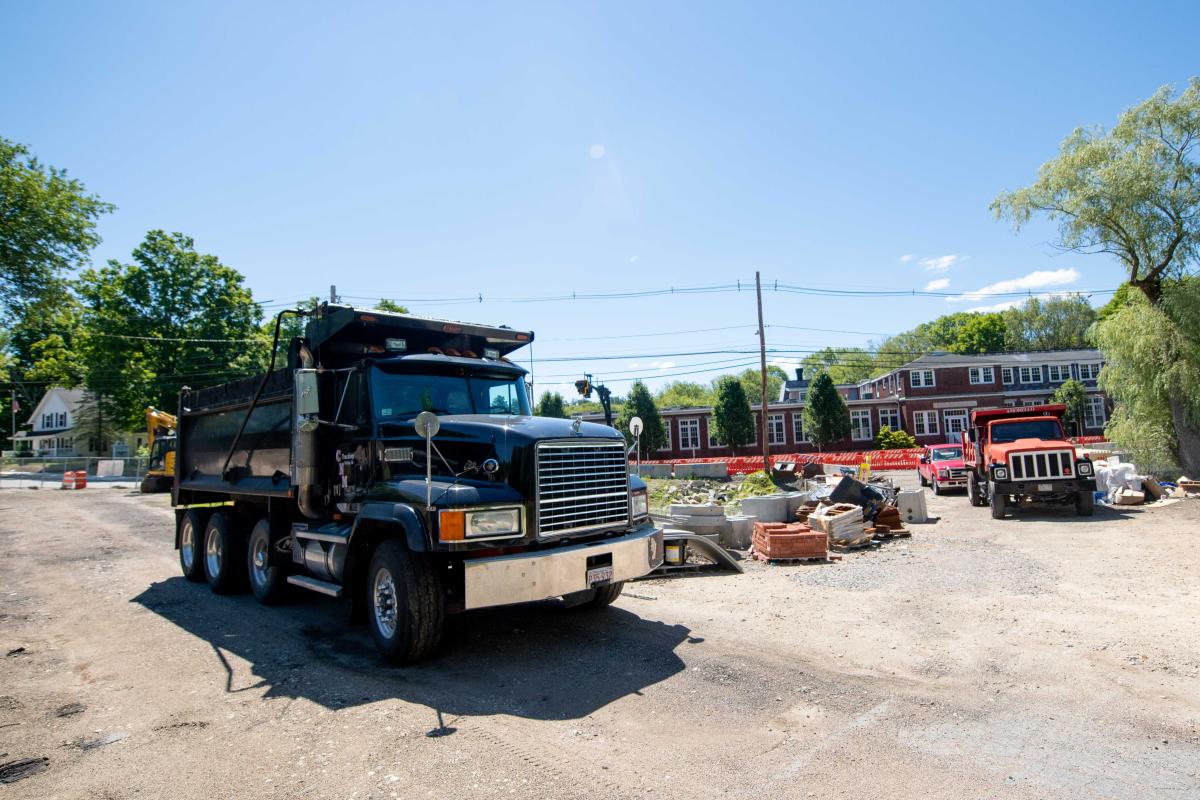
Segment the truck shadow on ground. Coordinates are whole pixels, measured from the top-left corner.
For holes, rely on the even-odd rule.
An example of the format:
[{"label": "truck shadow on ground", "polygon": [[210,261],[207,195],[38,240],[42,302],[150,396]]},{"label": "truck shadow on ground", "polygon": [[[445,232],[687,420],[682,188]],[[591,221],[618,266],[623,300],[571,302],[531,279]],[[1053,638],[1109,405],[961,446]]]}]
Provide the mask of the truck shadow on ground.
[{"label": "truck shadow on ground", "polygon": [[691,641],[689,628],[644,619],[617,606],[599,610],[566,609],[557,600],[450,616],[440,653],[424,663],[399,669],[381,662],[365,625],[347,626],[347,605],[323,598],[300,596],[290,605],[265,609],[248,596],[215,596],[207,588],[176,577],[152,585],[131,600],[211,645],[225,672],[225,689],[229,694],[266,688],[264,697],[304,698],[333,709],[393,698],[426,705],[437,712],[439,723],[429,736],[454,733],[443,718],[503,714],[554,721],[583,717],[624,696],[638,693],[686,668],[675,648]]}]

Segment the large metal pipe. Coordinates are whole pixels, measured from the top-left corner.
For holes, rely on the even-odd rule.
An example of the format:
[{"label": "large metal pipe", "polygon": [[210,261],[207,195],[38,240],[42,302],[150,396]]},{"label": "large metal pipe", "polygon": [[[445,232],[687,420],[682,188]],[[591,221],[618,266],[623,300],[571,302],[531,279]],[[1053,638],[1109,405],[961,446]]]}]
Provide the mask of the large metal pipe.
[{"label": "large metal pipe", "polygon": [[[292,480],[297,490],[297,505],[302,514],[309,518],[321,518],[324,514],[324,504],[319,484],[318,461],[317,427],[312,425],[298,412],[293,413],[292,444]],[[300,365],[301,369],[312,369],[315,362],[311,350],[302,343],[298,349]]]}]

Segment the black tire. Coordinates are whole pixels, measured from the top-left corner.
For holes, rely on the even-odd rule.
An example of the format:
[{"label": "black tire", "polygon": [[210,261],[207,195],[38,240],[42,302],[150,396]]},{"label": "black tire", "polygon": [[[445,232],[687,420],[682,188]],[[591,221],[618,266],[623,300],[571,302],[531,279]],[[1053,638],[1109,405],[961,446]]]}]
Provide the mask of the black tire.
[{"label": "black tire", "polygon": [[982,496],[977,478],[973,474],[968,476],[967,483],[967,493],[969,501],[972,506],[981,507],[986,504]]},{"label": "black tire", "polygon": [[993,519],[1004,519],[1006,511],[1006,500],[1005,496],[996,491],[993,484],[989,488],[991,515]]},{"label": "black tire", "polygon": [[1089,517],[1094,515],[1094,494],[1090,491],[1078,491],[1076,498],[1076,507],[1077,515]]},{"label": "black tire", "polygon": [[217,594],[232,594],[244,589],[245,572],[241,565],[244,563],[244,541],[235,529],[233,518],[224,511],[216,511],[209,519],[205,531],[202,555],[205,576],[212,591]]},{"label": "black tire", "polygon": [[183,576],[189,581],[198,582],[205,580],[202,552],[203,532],[206,526],[208,515],[205,509],[190,509],[180,516],[178,537],[179,541],[180,564]]},{"label": "black tire", "polygon": [[932,489],[932,493],[937,496],[942,494],[937,481],[935,477],[931,483]]},{"label": "black tire", "polygon": [[929,485],[929,483],[926,479],[923,474],[918,471],[919,483],[921,487],[925,487]]},{"label": "black tire", "polygon": [[624,581],[598,587],[594,590],[595,594],[593,598],[583,605],[585,607],[596,609],[606,607],[612,604],[621,595],[624,585]]},{"label": "black tire", "polygon": [[368,570],[364,588],[367,593],[368,622],[378,650],[386,661],[398,665],[409,664],[427,657],[436,650],[443,632],[445,613],[445,595],[440,574],[426,556],[410,552],[399,541],[391,540],[379,545],[373,553]]},{"label": "black tire", "polygon": [[148,475],[143,478],[139,488],[141,493],[154,493],[158,491],[158,481],[157,476],[152,476]]},{"label": "black tire", "polygon": [[284,601],[289,593],[287,581],[288,569],[286,563],[268,567],[267,562],[272,545],[269,519],[263,518],[256,523],[248,537],[246,561],[247,569],[247,580],[252,592],[258,601],[265,605],[275,605]]}]

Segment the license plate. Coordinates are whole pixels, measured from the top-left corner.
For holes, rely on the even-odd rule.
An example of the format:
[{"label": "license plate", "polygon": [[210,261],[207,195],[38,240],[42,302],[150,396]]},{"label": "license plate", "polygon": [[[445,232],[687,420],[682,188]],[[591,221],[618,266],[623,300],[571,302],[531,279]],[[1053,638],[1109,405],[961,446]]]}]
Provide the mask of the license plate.
[{"label": "license plate", "polygon": [[1052,492],[1054,489],[1054,484],[1038,484],[1038,492]]},{"label": "license plate", "polygon": [[610,583],[612,582],[614,575],[614,571],[612,566],[603,566],[587,570],[587,582],[589,587],[593,587]]}]

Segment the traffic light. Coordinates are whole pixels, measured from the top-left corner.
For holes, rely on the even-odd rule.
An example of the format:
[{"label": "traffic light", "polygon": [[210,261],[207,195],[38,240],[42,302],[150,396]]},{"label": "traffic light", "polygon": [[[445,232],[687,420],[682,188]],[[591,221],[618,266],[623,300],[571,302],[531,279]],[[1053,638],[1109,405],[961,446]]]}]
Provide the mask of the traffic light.
[{"label": "traffic light", "polygon": [[590,397],[592,390],[589,378],[585,377],[584,379],[575,382],[575,386],[579,394],[584,397]]}]

